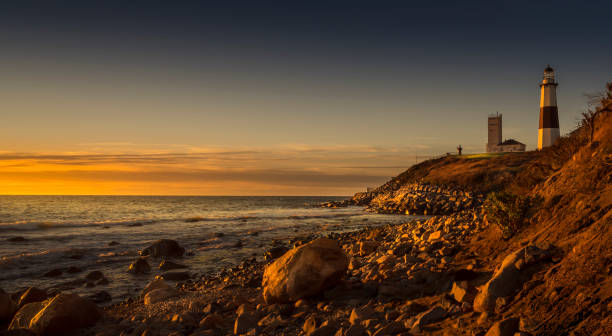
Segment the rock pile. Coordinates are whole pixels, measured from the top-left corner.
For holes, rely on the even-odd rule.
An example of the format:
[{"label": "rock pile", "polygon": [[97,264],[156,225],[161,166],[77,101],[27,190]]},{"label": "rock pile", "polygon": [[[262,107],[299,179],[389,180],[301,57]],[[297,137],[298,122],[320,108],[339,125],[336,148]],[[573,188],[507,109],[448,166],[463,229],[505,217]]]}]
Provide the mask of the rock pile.
[{"label": "rock pile", "polygon": [[378,213],[399,213],[413,215],[446,215],[461,211],[479,207],[482,203],[484,199],[483,195],[461,190],[450,186],[440,185],[434,185],[421,182],[413,182],[402,185],[394,185],[386,190],[380,190],[369,192],[356,193],[351,199],[342,201],[334,201],[322,203],[321,207],[336,208],[345,207],[351,205],[362,205],[367,206],[366,210]]},{"label": "rock pile", "polygon": [[471,192],[464,191],[447,186],[443,186],[431,185],[419,182],[402,185],[399,189],[392,191],[381,193],[372,198],[368,205],[368,210],[373,212],[384,213],[402,213],[414,215],[446,215],[479,206],[483,200],[482,195],[475,195]]}]

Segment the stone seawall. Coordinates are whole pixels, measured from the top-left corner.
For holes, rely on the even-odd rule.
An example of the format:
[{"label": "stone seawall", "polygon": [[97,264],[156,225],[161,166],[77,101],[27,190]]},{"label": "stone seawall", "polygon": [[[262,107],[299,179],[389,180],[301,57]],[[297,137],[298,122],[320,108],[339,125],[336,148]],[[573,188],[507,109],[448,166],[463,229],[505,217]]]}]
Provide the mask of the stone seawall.
[{"label": "stone seawall", "polygon": [[396,190],[377,194],[369,202],[367,209],[369,211],[380,213],[403,213],[413,215],[446,215],[467,209],[471,209],[480,205],[484,199],[483,195],[475,194],[469,191],[465,191],[448,186],[438,185],[432,185],[419,182],[405,184]]},{"label": "stone seawall", "polygon": [[448,186],[440,185],[434,185],[421,182],[415,182],[399,186],[393,190],[385,191],[361,192],[354,195],[351,199],[338,202],[331,202],[323,203],[322,206],[327,207],[342,207],[350,205],[366,206],[367,211],[379,213],[398,213],[412,215],[447,215],[464,210],[472,209],[481,205],[484,199],[483,195]]}]

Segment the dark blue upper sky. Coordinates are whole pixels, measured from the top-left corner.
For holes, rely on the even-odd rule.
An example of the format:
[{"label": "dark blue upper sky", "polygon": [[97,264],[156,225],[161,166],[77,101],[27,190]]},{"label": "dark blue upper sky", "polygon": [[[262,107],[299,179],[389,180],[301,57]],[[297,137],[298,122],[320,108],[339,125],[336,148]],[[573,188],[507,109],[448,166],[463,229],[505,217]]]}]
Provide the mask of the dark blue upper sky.
[{"label": "dark blue upper sky", "polygon": [[[561,133],[572,130],[577,115],[585,105],[581,94],[598,90],[612,77],[612,39],[609,29],[610,1],[392,1],[280,2],[252,1],[209,2],[205,1],[7,1],[0,3],[0,36],[3,76],[1,87],[13,103],[2,108],[16,112],[9,120],[18,123],[32,122],[41,139],[52,134],[45,132],[45,124],[67,125],[63,135],[41,143],[63,149],[88,137],[100,142],[112,139],[137,143],[175,143],[227,145],[255,144],[265,146],[281,143],[332,144],[414,145],[433,154],[451,150],[459,142],[470,152],[484,149],[486,114],[501,111],[504,115],[504,137],[514,137],[533,148],[537,135],[539,81],[544,67],[550,63],[558,72]],[[105,107],[87,112],[92,124],[82,119],[76,131],[74,119],[88,104]],[[12,127],[4,132],[12,143],[22,132]],[[166,132],[167,120],[174,119],[176,132]],[[44,110],[30,102],[47,99]],[[43,94],[61,98],[65,104],[39,96]],[[30,150],[37,142],[19,142]],[[126,127],[116,127],[118,117]],[[139,130],[144,121],[148,133]]]}]

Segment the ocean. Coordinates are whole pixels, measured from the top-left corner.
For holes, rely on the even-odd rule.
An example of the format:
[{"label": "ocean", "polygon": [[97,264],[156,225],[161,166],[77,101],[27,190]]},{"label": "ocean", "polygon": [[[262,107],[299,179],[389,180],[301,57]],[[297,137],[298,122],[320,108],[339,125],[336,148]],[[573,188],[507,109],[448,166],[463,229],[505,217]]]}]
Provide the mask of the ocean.
[{"label": "ocean", "polygon": [[[267,197],[153,196],[0,196],[0,288],[12,292],[32,286],[50,289],[83,277],[91,271],[100,270],[108,280],[108,284],[92,287],[73,285],[71,291],[85,296],[101,291],[109,292],[114,302],[138,295],[146,283],[159,274],[158,259],[150,259],[151,273],[146,275],[134,275],[126,271],[131,263],[139,257],[139,251],[157,239],[173,239],[186,249],[189,255],[172,261],[189,266],[187,270],[200,276],[213,273],[254,257],[261,261],[264,253],[277,242],[289,243],[292,238],[314,234],[325,235],[329,233],[357,230],[365,227],[406,222],[414,217],[403,215],[383,215],[366,212],[360,207],[332,209],[319,207],[320,202],[346,199],[346,197]],[[62,269],[62,274],[55,277],[42,276],[52,269]],[[82,270],[77,273],[66,273],[70,266]],[[23,241],[11,241],[16,237],[23,237]]]}]

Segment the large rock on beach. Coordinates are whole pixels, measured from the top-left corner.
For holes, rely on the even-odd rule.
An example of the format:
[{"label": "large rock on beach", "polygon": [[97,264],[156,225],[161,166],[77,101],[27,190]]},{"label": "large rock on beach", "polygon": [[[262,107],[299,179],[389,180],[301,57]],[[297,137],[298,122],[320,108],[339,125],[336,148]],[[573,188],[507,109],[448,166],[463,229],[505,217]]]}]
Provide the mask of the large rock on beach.
[{"label": "large rock on beach", "polygon": [[35,302],[26,304],[20,308],[13,318],[9,326],[9,330],[21,329],[25,329],[29,328],[30,322],[35,315],[45,306],[44,302]]},{"label": "large rock on beach", "polygon": [[145,259],[140,258],[131,264],[130,265],[128,269],[128,272],[136,274],[142,274],[149,273],[150,271],[150,267],[148,263]]},{"label": "large rock on beach", "polygon": [[174,289],[155,289],[155,290],[148,292],[144,297],[144,304],[147,305],[154,304],[158,302],[164,301],[170,298],[178,296],[178,292]]},{"label": "large rock on beach", "polygon": [[524,274],[527,266],[535,263],[548,256],[548,252],[531,245],[520,249],[507,256],[493,276],[481,289],[474,301],[474,310],[480,312],[494,312],[497,299],[510,296],[520,289],[523,283],[528,278],[528,274]]},{"label": "large rock on beach", "polygon": [[178,296],[179,295],[178,291],[170,286],[161,278],[157,278],[149,283],[143,290],[144,302],[146,305],[153,304],[158,302],[163,301],[169,298]]},{"label": "large rock on beach", "polygon": [[185,249],[179,245],[176,241],[168,239],[162,239],[153,243],[149,246],[141,251],[140,254],[144,256],[163,257],[180,257],[184,255]]},{"label": "large rock on beach", "polygon": [[65,294],[61,293],[52,298],[40,303],[31,303],[22,307],[11,323],[11,328],[15,329],[22,328],[26,325],[28,329],[39,335],[64,335],[69,334],[77,329],[92,326],[100,319],[101,313],[96,305],[90,301],[75,294]]},{"label": "large rock on beach", "polygon": [[143,296],[147,294],[147,293],[156,289],[172,289],[172,287],[165,282],[162,278],[156,278],[148,284],[147,284],[143,290],[142,294]]},{"label": "large rock on beach", "polygon": [[348,267],[348,258],[336,240],[325,238],[320,238],[291,250],[286,253],[265,268],[262,285],[264,298],[267,303],[276,302],[292,302],[304,298],[322,293],[325,289],[330,287],[343,277]]}]

